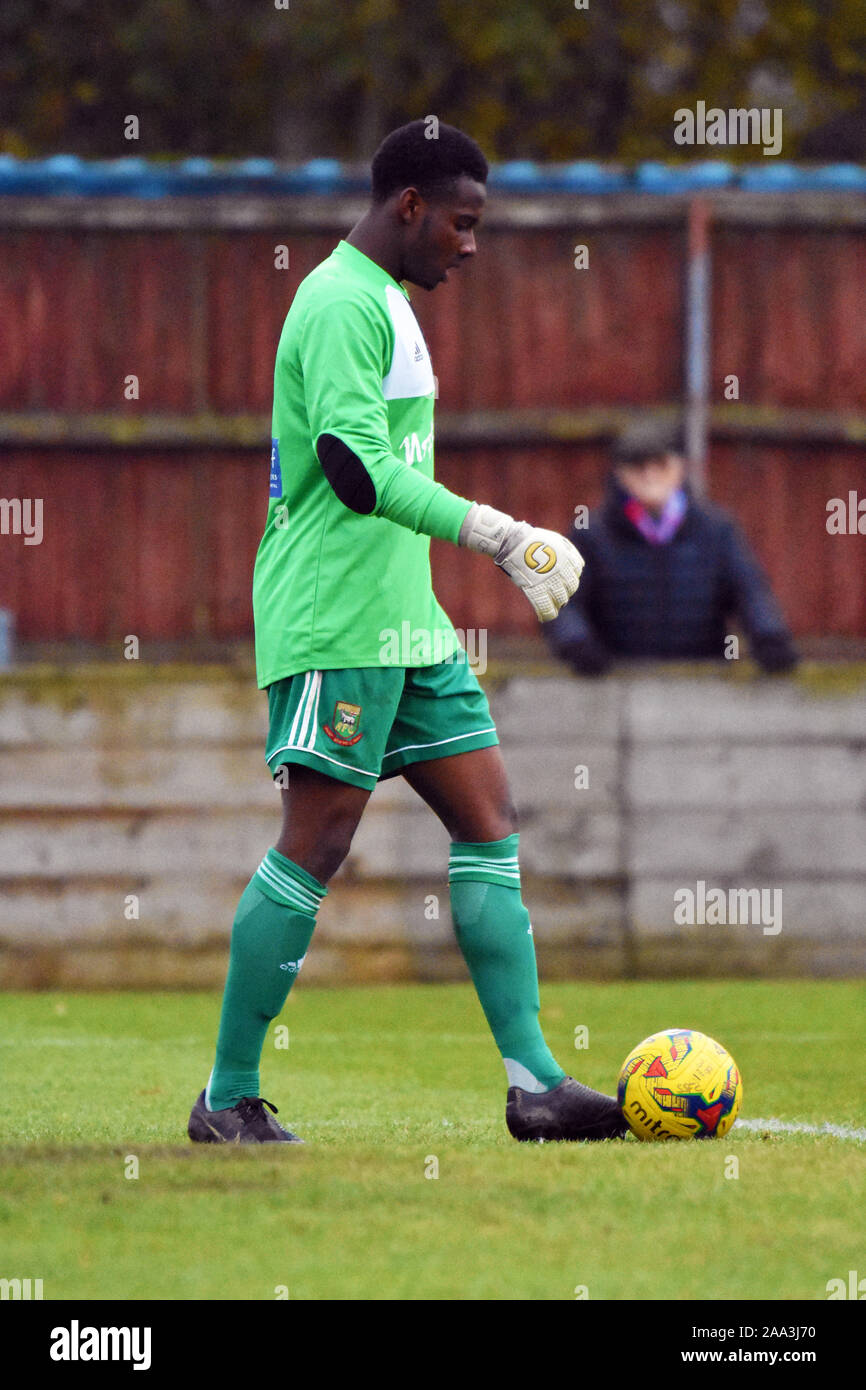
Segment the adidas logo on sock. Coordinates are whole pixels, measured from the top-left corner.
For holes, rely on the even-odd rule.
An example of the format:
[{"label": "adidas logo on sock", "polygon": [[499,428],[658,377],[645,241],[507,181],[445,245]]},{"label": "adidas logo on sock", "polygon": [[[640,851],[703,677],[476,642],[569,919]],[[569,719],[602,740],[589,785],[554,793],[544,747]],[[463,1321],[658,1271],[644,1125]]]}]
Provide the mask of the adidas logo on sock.
[{"label": "adidas logo on sock", "polygon": [[280,969],[292,973],[299,973],[305,959],[305,954],[296,962],[288,962],[280,964]]}]

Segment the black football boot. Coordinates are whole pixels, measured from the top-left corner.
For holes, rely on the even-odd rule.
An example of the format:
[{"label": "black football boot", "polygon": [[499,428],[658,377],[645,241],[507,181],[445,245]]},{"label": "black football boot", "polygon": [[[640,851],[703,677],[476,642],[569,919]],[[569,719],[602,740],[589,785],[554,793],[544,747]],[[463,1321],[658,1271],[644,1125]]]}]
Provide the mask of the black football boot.
[{"label": "black football boot", "polygon": [[521,1141],[579,1141],[623,1138],[629,1129],[616,1100],[589,1088],[567,1076],[554,1089],[541,1093],[532,1093],[516,1086],[510,1087],[507,1094],[506,1123],[509,1131],[514,1138]]},{"label": "black football boot", "polygon": [[278,1109],[268,1101],[260,1097],[244,1097],[232,1108],[209,1111],[205,1104],[205,1091],[203,1090],[192,1109],[188,1126],[188,1136],[194,1142],[244,1144],[272,1142],[303,1143],[302,1139],[279,1125],[264,1107],[276,1114]]}]

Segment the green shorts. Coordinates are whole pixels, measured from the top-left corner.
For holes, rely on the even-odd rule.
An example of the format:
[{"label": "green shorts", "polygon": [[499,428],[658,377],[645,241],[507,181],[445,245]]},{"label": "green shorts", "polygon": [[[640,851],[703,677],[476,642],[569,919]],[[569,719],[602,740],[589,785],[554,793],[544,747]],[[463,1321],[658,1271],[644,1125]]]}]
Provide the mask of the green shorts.
[{"label": "green shorts", "polygon": [[486,696],[463,652],[455,659],[421,668],[381,667],[312,671],[278,680],[268,687],[269,725],[266,760],[273,776],[282,764],[299,763],[356,786],[372,789],[378,781],[397,775],[410,764],[499,744]]}]

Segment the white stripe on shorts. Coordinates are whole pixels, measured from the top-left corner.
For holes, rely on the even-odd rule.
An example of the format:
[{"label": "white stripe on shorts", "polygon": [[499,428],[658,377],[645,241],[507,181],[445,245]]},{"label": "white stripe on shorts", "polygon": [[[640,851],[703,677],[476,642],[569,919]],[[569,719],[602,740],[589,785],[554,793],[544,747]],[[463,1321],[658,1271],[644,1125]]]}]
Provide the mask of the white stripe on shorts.
[{"label": "white stripe on shorts", "polygon": [[314,674],[311,670],[305,674],[304,686],[300,700],[294,717],[289,736],[290,742],[295,745],[298,734],[298,726],[305,707],[306,700]]},{"label": "white stripe on shorts", "polygon": [[314,751],[317,734],[318,724],[318,714],[320,697],[323,681],[323,671],[317,671],[316,674],[314,702],[312,709],[311,732],[307,747],[308,751]]}]

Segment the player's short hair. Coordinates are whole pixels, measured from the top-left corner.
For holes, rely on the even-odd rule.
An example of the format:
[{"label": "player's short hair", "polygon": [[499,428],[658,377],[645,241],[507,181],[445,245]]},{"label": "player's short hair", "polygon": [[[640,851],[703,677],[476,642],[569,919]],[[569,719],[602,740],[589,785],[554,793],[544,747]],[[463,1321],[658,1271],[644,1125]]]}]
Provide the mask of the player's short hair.
[{"label": "player's short hair", "polygon": [[440,122],[434,126],[429,118],[415,120],[391,132],[384,140],[374,154],[371,167],[373,201],[380,204],[395,192],[411,186],[416,188],[424,199],[434,201],[450,194],[457,180],[464,175],[480,183],[487,183],[488,164],[480,148],[473,139],[455,127]]},{"label": "player's short hair", "polygon": [[624,466],[639,463],[671,453],[681,455],[685,453],[684,431],[681,421],[638,420],[625,427],[615,438],[611,452],[614,466]]}]

